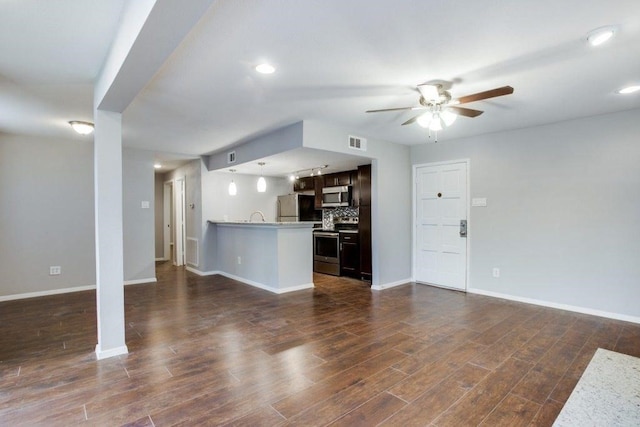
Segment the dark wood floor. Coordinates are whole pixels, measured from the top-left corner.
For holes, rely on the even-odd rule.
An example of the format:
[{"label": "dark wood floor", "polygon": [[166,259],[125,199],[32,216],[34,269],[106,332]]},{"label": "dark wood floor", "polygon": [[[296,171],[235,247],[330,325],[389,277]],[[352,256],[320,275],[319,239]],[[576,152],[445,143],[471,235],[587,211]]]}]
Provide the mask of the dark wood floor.
[{"label": "dark wood floor", "polygon": [[293,425],[486,426],[551,425],[598,346],[640,357],[640,325],[633,324],[418,285],[407,285],[375,293],[359,281],[316,275],[316,289],[277,296],[218,276],[199,277],[165,264],[158,265],[159,283],[125,287],[128,355],[96,361],[93,353],[96,342],[95,292],[86,292],[0,303],[0,425],[156,425],[223,425],[250,426]]}]

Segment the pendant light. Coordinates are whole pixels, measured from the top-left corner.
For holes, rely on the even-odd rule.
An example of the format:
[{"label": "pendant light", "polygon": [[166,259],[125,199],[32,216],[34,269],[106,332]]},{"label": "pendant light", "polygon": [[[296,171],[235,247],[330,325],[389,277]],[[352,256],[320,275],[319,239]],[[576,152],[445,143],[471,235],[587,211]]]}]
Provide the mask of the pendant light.
[{"label": "pendant light", "polygon": [[[237,194],[237,187],[233,179],[232,179],[228,187],[228,191],[229,195],[234,196]],[[237,170],[234,169],[230,169],[230,172],[233,173]]]},{"label": "pendant light", "polygon": [[261,193],[262,193],[266,192],[267,184],[266,186],[266,181],[263,175],[262,169],[265,164],[265,162],[259,162],[258,164],[260,165],[261,169],[261,175],[258,180],[257,183],[257,191]]}]

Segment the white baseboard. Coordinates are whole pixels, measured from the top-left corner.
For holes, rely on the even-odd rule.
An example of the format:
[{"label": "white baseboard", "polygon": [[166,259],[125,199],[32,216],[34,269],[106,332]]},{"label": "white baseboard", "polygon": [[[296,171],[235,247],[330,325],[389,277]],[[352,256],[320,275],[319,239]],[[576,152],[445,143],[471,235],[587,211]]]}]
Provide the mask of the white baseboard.
[{"label": "white baseboard", "polygon": [[489,291],[479,289],[469,288],[466,292],[475,294],[498,298],[547,307],[591,315],[640,324],[640,317],[632,316],[576,306],[534,299]]},{"label": "white baseboard", "polygon": [[157,262],[168,261],[168,259],[163,257],[159,258],[155,258],[156,263]]},{"label": "white baseboard", "polygon": [[38,297],[44,296],[48,296],[67,293],[84,291],[96,289],[96,285],[89,285],[87,286],[81,286],[77,287],[65,288],[43,291],[1,296],[0,297],[0,302]]},{"label": "white baseboard", "polygon": [[124,286],[131,285],[147,283],[150,283],[157,282],[157,278],[154,277],[152,278],[138,279],[134,280],[130,280],[124,281]]},{"label": "white baseboard", "polygon": [[412,282],[411,278],[407,278],[399,281],[391,282],[383,284],[376,285],[372,285],[371,288],[373,290],[382,290],[391,288],[407,284],[409,284]]},{"label": "white baseboard", "polygon": [[188,266],[185,267],[187,271],[191,272],[200,276],[209,276],[211,275],[222,274],[218,271],[210,271],[204,272],[192,267]]},{"label": "white baseboard", "polygon": [[257,288],[271,292],[277,294],[282,294],[295,291],[314,288],[314,284],[310,283],[284,288],[285,289],[276,288],[257,282],[227,273],[222,271],[217,273],[223,276],[246,284]]},{"label": "white baseboard", "polygon": [[117,356],[128,353],[128,349],[126,345],[107,350],[100,350],[100,344],[96,345],[95,353],[98,360],[100,360],[108,358]]}]

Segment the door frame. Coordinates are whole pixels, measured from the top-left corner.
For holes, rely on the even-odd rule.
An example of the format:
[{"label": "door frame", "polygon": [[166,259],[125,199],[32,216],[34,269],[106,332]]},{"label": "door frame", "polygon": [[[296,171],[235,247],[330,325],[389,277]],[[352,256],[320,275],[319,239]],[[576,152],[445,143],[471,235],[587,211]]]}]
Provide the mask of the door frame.
[{"label": "door frame", "polygon": [[[417,169],[423,167],[442,166],[462,163],[466,163],[466,184],[467,188],[466,195],[467,230],[466,245],[465,280],[465,286],[464,290],[455,289],[455,290],[465,292],[471,288],[470,279],[471,240],[472,231],[471,204],[471,183],[470,179],[471,173],[471,163],[469,158],[462,159],[434,162],[415,164],[412,167],[412,257],[411,269],[412,281],[422,285],[422,282],[416,282],[416,267],[417,261],[416,257],[417,245]],[[450,288],[434,284],[429,285],[450,289]]]}]

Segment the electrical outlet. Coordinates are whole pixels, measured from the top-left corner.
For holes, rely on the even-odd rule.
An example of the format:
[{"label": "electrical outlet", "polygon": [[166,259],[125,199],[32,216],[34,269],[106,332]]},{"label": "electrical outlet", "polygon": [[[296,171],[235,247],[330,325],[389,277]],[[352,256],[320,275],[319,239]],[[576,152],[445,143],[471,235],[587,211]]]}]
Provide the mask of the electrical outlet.
[{"label": "electrical outlet", "polygon": [[237,263],[238,265],[242,264],[242,260],[240,256],[238,256],[237,259]]},{"label": "electrical outlet", "polygon": [[493,268],[493,269],[492,273],[494,278],[499,278],[500,276],[500,269],[498,268]]},{"label": "electrical outlet", "polygon": [[61,266],[50,266],[50,270],[49,275],[60,275],[61,273]]}]

